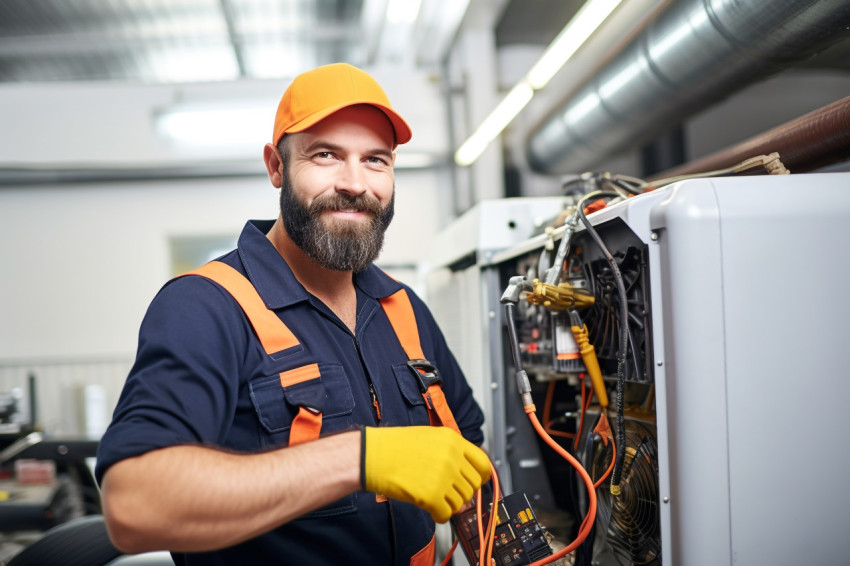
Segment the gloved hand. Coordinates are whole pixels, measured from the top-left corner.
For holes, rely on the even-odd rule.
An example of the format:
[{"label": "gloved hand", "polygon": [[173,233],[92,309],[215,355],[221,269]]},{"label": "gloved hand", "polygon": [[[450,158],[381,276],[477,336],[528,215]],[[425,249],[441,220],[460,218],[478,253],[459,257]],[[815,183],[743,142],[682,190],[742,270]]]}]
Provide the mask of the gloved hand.
[{"label": "gloved hand", "polygon": [[490,478],[490,463],[486,453],[450,428],[430,426],[413,426],[409,427],[364,427],[361,437],[362,446],[361,479],[364,489],[401,501],[412,503],[429,512],[436,523],[444,523],[468,501],[482,484]]}]

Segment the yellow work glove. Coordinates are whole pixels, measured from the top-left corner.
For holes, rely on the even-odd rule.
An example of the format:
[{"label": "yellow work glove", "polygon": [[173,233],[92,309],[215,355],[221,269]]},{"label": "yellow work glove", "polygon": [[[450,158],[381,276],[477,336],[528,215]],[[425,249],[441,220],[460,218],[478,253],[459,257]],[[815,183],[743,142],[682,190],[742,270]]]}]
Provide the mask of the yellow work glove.
[{"label": "yellow work glove", "polygon": [[444,523],[468,501],[483,483],[490,478],[489,458],[483,450],[468,441],[455,431],[447,427],[412,426],[408,427],[364,427],[362,435],[362,448],[361,479],[364,489],[401,501],[412,503],[429,512],[436,523]]}]

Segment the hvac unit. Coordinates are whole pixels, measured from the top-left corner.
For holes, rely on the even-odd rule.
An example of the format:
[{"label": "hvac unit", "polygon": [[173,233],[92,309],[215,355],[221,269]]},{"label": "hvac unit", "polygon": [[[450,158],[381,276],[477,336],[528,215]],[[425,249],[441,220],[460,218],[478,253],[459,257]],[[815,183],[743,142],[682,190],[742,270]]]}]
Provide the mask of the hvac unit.
[{"label": "hvac unit", "polygon": [[[486,445],[500,477],[503,493],[524,491],[543,525],[566,544],[575,534],[588,505],[588,493],[571,468],[539,439],[525,414],[516,386],[509,322],[500,299],[513,282],[522,278],[525,292],[557,268],[557,284],[571,293],[558,308],[560,298],[527,300],[533,293],[523,293],[513,315],[519,355],[530,380],[531,396],[546,429],[581,461],[594,481],[609,473],[598,489],[594,529],[573,557],[575,564],[708,566],[741,565],[833,565],[850,563],[850,486],[844,477],[850,458],[839,442],[850,397],[850,291],[850,173],[821,173],[690,179],[610,204],[577,224],[563,256],[557,256],[564,233],[563,211],[575,198],[507,199],[482,203],[439,235],[425,270],[427,297],[486,414]],[[602,374],[607,407],[589,377],[570,328],[585,326]],[[611,493],[613,450],[620,454],[618,496]],[[593,430],[603,414],[609,420],[611,434]]]}]

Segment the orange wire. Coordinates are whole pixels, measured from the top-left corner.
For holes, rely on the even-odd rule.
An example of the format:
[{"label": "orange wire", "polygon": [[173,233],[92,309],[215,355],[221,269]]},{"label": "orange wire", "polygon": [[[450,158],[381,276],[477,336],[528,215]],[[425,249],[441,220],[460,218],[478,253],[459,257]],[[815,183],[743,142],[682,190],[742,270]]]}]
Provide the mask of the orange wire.
[{"label": "orange wire", "polygon": [[[498,514],[498,502],[501,496],[497,472],[491,461],[490,463],[491,475],[493,487],[493,497],[491,502],[486,534],[485,535],[482,519],[483,512],[482,507],[482,491],[480,488],[476,493],[476,517],[479,540],[479,564],[489,564],[492,558],[492,553],[495,540],[494,536],[496,525],[495,519]],[[447,558],[449,558],[455,547],[453,547]],[[485,560],[481,560],[483,556]]]},{"label": "orange wire", "polygon": [[576,549],[588,536],[595,521],[597,506],[597,498],[593,481],[580,463],[554,440],[542,427],[534,411],[534,405],[524,407],[535,429],[544,441],[575,468],[588,489],[589,506],[588,511],[580,527],[577,537],[572,543],[556,553],[544,559],[534,562],[529,566],[541,566],[555,561]]},{"label": "orange wire", "polygon": [[493,551],[495,540],[495,531],[497,524],[496,519],[498,515],[498,502],[501,497],[500,489],[495,469],[491,462],[490,466],[493,479],[493,497],[491,505],[487,536],[485,561],[483,563],[488,565],[491,564]]},{"label": "orange wire", "polygon": [[616,447],[612,439],[611,443],[612,451],[612,455],[611,462],[607,470],[597,481],[594,485],[594,488],[598,488],[607,477],[609,476],[613,469],[616,457]]},{"label": "orange wire", "polygon": [[485,553],[485,542],[484,529],[482,523],[482,510],[481,491],[479,488],[476,498],[476,514],[479,543],[479,566]]},{"label": "orange wire", "polygon": [[[564,438],[571,439],[575,438],[575,434],[556,430],[552,429],[551,426],[547,426],[543,428],[552,436]],[[556,421],[552,421],[548,424],[551,425]]]},{"label": "orange wire", "polygon": [[[593,391],[585,386],[584,380],[582,380],[582,395],[580,421],[577,434],[564,433],[560,431],[548,431],[540,422],[535,414],[533,406],[525,407],[533,426],[544,441],[575,468],[587,487],[590,505],[581,525],[576,539],[569,545],[557,553],[534,563],[529,566],[541,566],[559,559],[576,549],[586,539],[595,521],[597,503],[596,490],[611,473],[616,455],[616,449],[612,441],[613,454],[611,464],[605,473],[595,484],[581,464],[552,438],[552,433],[557,436],[570,434],[570,437],[575,437],[577,445],[585,414],[593,396]],[[481,490],[476,493],[476,511],[479,540],[479,566],[491,565],[495,540],[496,517],[498,513],[498,503],[500,496],[499,484],[496,471],[491,461],[490,465],[493,484],[493,499],[491,504],[486,533],[484,529]],[[550,414],[555,382],[551,381],[548,387],[544,407],[544,422],[552,423],[548,418]],[[456,539],[441,566],[446,566],[458,543]]]}]

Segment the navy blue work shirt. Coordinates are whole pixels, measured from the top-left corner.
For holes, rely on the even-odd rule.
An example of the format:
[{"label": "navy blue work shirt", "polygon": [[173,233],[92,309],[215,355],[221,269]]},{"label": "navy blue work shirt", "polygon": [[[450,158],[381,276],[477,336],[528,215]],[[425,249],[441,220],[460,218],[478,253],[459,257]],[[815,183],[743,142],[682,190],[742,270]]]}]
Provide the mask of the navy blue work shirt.
[{"label": "navy blue work shirt", "polygon": [[[184,444],[201,444],[248,452],[286,445],[297,407],[288,403],[279,380],[279,372],[318,362],[325,396],[322,435],[363,426],[429,425],[429,420],[416,378],[406,364],[407,358],[378,300],[405,287],[416,315],[423,351],[442,373],[445,396],[463,435],[473,443],[481,445],[483,416],[461,371],[427,307],[412,291],[372,265],[354,276],[357,298],[356,333],[352,333],[326,305],[306,291],[265,235],[274,221],[249,221],[240,236],[237,249],[219,259],[248,277],[268,307],[276,312],[302,344],[279,356],[266,354],[240,307],[226,290],[204,277],[185,276],[168,282],[151,303],[141,327],[136,361],[127,379],[111,423],[100,444],[96,469],[98,482],[113,463],[160,448]],[[374,493],[359,491],[244,543],[217,552],[173,554],[178,565],[264,564],[333,565],[344,564],[403,565],[430,541],[435,528],[429,514],[412,505],[395,501],[378,502]],[[251,485],[234,485],[233,498]],[[372,387],[377,398],[380,420],[373,404]],[[199,470],[199,481],[214,471]]]}]

